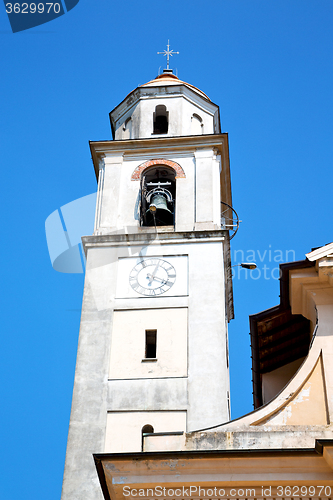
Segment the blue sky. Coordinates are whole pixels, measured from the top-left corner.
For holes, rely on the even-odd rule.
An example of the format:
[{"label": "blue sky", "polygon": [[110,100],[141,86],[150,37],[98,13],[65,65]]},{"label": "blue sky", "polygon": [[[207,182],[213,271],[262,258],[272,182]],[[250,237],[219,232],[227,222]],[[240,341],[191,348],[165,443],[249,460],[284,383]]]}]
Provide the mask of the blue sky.
[{"label": "blue sky", "polygon": [[333,101],[332,94],[333,4],[327,0],[217,0],[205,3],[194,0],[160,2],[113,2],[109,0],[81,0],[71,12],[45,25],[20,33],[12,34],[4,7],[0,7],[1,73],[0,83],[1,93],[2,230],[1,345],[1,470],[3,475],[0,500],[57,500],[60,496],[72,392],[84,275],[56,273],[50,264],[44,230],[45,219],[55,210],[65,204],[96,191],[96,182],[87,141],[111,138],[108,114],[131,90],[155,77],[165,60],[155,53],[164,49],[168,38],[173,49],[181,52],[171,60],[180,78],[202,89],[220,108],[222,130],[229,133],[233,202],[242,222],[238,235],[231,241],[234,264],[254,253],[260,272],[252,279],[243,272],[234,279],[235,318],[230,325],[231,403],[234,418],[252,410],[252,399],[248,316],[279,303],[279,283],[275,278],[276,258],[301,260],[311,248],[333,241],[332,221],[333,151],[332,141]]}]

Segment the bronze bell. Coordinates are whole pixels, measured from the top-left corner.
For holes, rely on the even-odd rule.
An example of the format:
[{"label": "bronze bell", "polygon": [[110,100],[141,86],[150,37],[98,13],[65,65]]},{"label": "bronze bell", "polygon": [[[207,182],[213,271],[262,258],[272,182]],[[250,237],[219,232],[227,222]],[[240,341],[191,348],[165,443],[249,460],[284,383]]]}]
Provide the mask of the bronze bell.
[{"label": "bronze bell", "polygon": [[169,209],[167,205],[167,197],[160,193],[156,193],[152,195],[148,210],[146,212],[148,225],[158,225],[156,226],[165,225],[172,225],[174,222],[173,217],[173,213]]},{"label": "bronze bell", "polygon": [[168,209],[167,205],[167,201],[165,197],[161,194],[158,193],[154,195],[153,194],[151,202],[149,206],[149,210],[146,211],[155,213],[158,209],[168,211],[169,213],[173,213]]}]

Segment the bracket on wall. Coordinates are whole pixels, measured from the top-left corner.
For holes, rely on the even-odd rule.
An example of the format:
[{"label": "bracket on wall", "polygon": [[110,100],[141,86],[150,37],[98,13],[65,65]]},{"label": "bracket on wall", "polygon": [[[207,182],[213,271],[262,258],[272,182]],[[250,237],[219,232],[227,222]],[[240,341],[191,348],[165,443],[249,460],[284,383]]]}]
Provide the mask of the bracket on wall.
[{"label": "bracket on wall", "polygon": [[235,236],[239,228],[240,221],[237,213],[234,208],[225,202],[221,202],[221,229],[229,230],[230,240]]}]

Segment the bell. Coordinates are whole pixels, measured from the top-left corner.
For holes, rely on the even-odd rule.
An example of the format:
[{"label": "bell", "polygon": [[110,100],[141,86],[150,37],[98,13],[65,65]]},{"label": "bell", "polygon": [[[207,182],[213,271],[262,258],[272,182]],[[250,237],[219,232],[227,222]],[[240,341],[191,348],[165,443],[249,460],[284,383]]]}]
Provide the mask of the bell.
[{"label": "bell", "polygon": [[151,202],[149,206],[149,211],[151,212],[155,212],[159,209],[168,211],[169,213],[173,213],[168,209],[167,205],[167,201],[166,199],[163,195],[159,194],[157,194],[153,196]]},{"label": "bell", "polygon": [[150,222],[153,223],[155,219],[152,219],[152,216],[156,216],[156,221],[157,225],[173,225],[173,213],[168,209],[167,205],[167,201],[166,197],[159,193],[155,193],[152,197],[151,201],[149,205],[149,208],[146,213],[148,216],[148,221],[150,218]]}]

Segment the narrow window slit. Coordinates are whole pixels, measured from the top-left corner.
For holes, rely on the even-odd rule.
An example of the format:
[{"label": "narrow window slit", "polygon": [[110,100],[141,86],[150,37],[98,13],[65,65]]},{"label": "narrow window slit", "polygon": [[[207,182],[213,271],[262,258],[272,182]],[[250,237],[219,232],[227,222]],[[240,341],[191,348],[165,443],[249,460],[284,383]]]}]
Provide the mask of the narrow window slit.
[{"label": "narrow window slit", "polygon": [[145,332],[146,336],[145,349],[145,358],[148,359],[155,359],[156,357],[156,350],[157,330],[146,330]]}]

